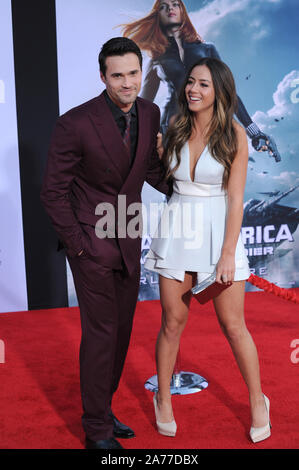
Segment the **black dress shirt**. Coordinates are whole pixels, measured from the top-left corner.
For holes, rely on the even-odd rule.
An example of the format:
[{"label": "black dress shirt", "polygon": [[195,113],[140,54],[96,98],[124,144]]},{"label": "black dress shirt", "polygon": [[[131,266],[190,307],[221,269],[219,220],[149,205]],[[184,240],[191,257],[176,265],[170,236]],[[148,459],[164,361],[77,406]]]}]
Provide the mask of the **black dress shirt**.
[{"label": "black dress shirt", "polygon": [[[138,135],[138,119],[136,103],[134,102],[130,110],[131,117],[130,128],[130,144],[131,148],[130,157],[130,165],[132,166],[134,161],[137,147]],[[111,111],[115,121],[120,131],[123,138],[126,127],[125,113],[112,101],[105,89],[104,94],[107,103]]]}]

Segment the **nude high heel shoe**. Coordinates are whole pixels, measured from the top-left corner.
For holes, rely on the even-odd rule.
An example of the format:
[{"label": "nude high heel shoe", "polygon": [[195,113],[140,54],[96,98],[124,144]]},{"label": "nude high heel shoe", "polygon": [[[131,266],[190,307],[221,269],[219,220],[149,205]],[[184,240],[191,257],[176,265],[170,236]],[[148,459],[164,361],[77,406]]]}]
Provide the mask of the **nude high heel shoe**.
[{"label": "nude high heel shoe", "polygon": [[156,420],[157,429],[159,433],[165,436],[174,437],[175,437],[176,433],[177,427],[175,420],[168,422],[162,423],[157,421],[158,410],[158,406],[157,402],[156,393],[153,398]]},{"label": "nude high heel shoe", "polygon": [[269,437],[270,437],[271,433],[271,429],[272,425],[271,424],[269,415],[270,407],[270,402],[268,398],[264,395],[263,394],[264,398],[266,407],[268,415],[268,424],[262,427],[254,427],[252,426],[250,430],[250,434],[251,440],[255,443],[264,440]]}]

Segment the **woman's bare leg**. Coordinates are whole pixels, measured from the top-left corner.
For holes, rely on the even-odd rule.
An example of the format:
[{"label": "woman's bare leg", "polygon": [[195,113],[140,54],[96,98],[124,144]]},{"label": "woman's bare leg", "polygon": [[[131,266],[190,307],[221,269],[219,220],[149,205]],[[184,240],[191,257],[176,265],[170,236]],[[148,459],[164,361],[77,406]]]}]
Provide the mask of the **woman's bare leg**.
[{"label": "woman's bare leg", "polygon": [[159,413],[159,422],[171,422],[173,418],[171,402],[170,384],[173,373],[177,355],[179,348],[181,335],[187,322],[189,307],[191,298],[191,294],[190,290],[194,282],[195,274],[185,272],[185,277],[183,282],[166,278],[160,275],[160,296],[162,308],[162,320],[160,332],[159,332],[156,345],[156,359],[158,382],[158,389],[157,398]]},{"label": "woman's bare leg", "polygon": [[233,283],[230,287],[224,290],[219,296],[214,299],[214,305],[219,323],[230,345],[244,380],[248,388],[252,420],[252,426],[256,427],[260,427],[267,424],[267,413],[261,387],[259,362],[256,347],[252,338],[246,326],[244,316],[244,303],[245,281],[238,281]]}]

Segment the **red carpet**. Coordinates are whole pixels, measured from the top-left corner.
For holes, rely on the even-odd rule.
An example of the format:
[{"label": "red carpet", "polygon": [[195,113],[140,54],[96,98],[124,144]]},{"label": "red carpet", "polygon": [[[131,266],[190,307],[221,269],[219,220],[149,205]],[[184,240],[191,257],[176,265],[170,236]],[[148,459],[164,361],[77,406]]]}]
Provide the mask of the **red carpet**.
[{"label": "red carpet", "polygon": [[[250,448],[271,449],[299,449],[299,361],[299,354],[290,343],[297,338],[299,347],[299,305],[262,292],[246,293],[246,311],[247,325],[256,343],[260,356],[263,390],[271,399],[272,437],[264,442],[254,445],[248,439],[250,420],[247,393],[229,346],[218,325],[211,302],[202,307],[194,301],[187,326],[181,342],[182,370],[195,372],[205,377],[209,383],[208,388],[196,394],[173,397],[174,412],[178,426],[177,438],[162,437],[155,430],[152,393],[144,389],[144,382],[155,373],[154,352],[156,337],[160,324],[160,301],[138,302],[130,348],[121,383],[114,401],[114,411],[118,418],[134,428],[137,435],[135,439],[120,441],[126,449],[240,449]],[[81,426],[81,405],[78,374],[78,349],[80,338],[80,328],[78,308],[69,308],[4,314],[0,314],[0,338],[5,344],[5,363],[0,363],[0,449],[83,449],[84,436]]]}]

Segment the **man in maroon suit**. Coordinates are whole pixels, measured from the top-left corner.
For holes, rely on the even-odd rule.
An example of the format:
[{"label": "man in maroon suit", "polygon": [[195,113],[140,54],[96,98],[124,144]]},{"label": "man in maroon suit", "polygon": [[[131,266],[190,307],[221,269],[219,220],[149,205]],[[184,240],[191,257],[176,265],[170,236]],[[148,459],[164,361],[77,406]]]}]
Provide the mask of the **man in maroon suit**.
[{"label": "man in maroon suit", "polygon": [[[171,195],[171,184],[165,182],[165,172],[156,150],[160,119],[159,107],[137,96],[141,88],[142,70],[142,55],[136,44],[128,38],[112,38],[104,45],[99,55],[100,75],[107,88],[101,95],[71,110],[59,117],[52,138],[41,196],[42,201],[64,246],[73,275],[80,310],[82,333],[80,349],[80,379],[83,410],[82,422],[86,435],[86,448],[98,448],[109,449],[122,447],[115,437],[134,437],[134,432],[118,420],[111,411],[112,397],[118,386],[128,348],[139,288],[141,244],[140,236],[131,238],[127,229],[130,218],[126,209],[133,203],[141,203],[141,190],[145,181],[163,193]],[[116,212],[115,231],[108,229],[105,237],[105,224],[98,228],[100,216],[105,217],[104,208],[110,205]]]}]

